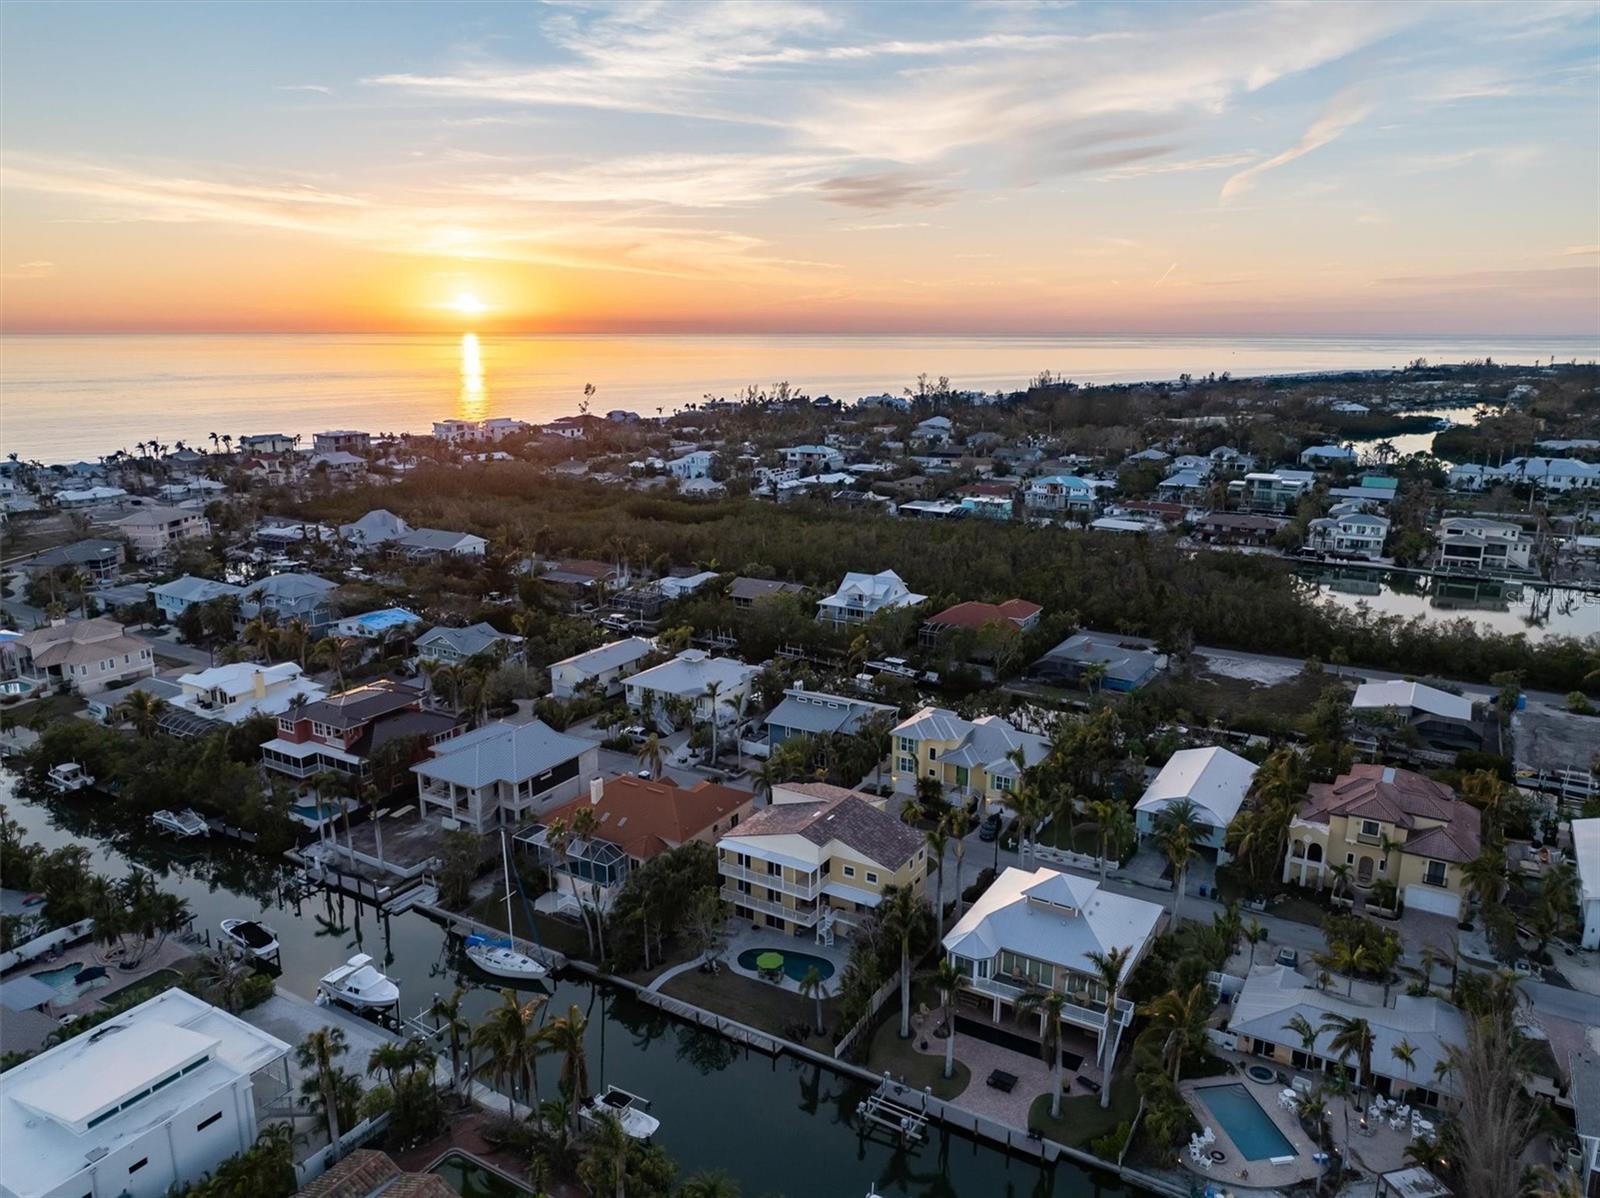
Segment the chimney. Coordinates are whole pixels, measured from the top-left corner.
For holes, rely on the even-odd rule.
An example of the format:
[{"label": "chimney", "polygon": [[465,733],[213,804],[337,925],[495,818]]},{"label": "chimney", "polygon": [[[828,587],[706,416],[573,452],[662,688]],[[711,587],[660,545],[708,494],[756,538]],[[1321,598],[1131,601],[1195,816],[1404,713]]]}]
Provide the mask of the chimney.
[{"label": "chimney", "polygon": [[598,776],[591,779],[589,788],[590,794],[590,802],[591,806],[597,805],[602,801],[604,790],[604,779]]}]

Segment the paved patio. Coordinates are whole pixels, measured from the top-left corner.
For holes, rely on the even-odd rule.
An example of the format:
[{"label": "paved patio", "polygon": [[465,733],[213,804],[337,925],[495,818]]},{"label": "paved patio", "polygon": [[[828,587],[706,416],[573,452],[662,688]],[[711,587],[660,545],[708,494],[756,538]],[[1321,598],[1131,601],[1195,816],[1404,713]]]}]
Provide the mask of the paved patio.
[{"label": "paved patio", "polygon": [[752,930],[747,921],[736,919],[733,923],[740,929],[733,934],[722,957],[722,965],[736,974],[798,993],[799,983],[783,973],[774,981],[755,970],[739,965],[739,954],[753,950],[759,952],[776,951],[786,956],[801,954],[820,958],[833,965],[833,973],[824,980],[824,997],[832,997],[837,994],[843,971],[849,959],[848,943],[838,941],[832,946],[821,945],[804,938],[767,929]]},{"label": "paved patio", "polygon": [[[1311,1159],[1320,1150],[1305,1133],[1297,1116],[1279,1105],[1278,1096],[1283,1087],[1277,1083],[1255,1083],[1239,1075],[1181,1081],[1178,1088],[1188,1100],[1201,1127],[1210,1129],[1215,1137],[1212,1148],[1223,1155],[1223,1160],[1201,1167],[1191,1157],[1186,1146],[1178,1151],[1178,1164],[1195,1175],[1234,1186],[1251,1189],[1286,1189],[1318,1178],[1326,1167]],[[1205,1091],[1241,1085],[1255,1100],[1265,1114],[1290,1143],[1294,1154],[1286,1159],[1248,1159],[1204,1100]]]}]

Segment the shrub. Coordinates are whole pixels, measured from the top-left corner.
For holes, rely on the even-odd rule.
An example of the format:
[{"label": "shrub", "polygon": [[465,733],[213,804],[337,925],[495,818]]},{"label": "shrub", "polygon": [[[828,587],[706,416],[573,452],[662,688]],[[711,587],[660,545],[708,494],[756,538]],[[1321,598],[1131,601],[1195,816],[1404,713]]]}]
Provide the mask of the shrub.
[{"label": "shrub", "polygon": [[984,867],[979,873],[975,881],[964,889],[962,895],[963,902],[970,904],[983,894],[996,878],[996,871],[990,867]]},{"label": "shrub", "polygon": [[1132,1127],[1130,1121],[1123,1121],[1112,1130],[1104,1135],[1091,1140],[1088,1147],[1092,1154],[1104,1160],[1116,1162],[1120,1158],[1123,1148],[1131,1134]]},{"label": "shrub", "polygon": [[258,974],[245,981],[240,992],[241,1010],[248,1010],[262,1004],[275,995],[275,984],[272,978],[265,974]]}]

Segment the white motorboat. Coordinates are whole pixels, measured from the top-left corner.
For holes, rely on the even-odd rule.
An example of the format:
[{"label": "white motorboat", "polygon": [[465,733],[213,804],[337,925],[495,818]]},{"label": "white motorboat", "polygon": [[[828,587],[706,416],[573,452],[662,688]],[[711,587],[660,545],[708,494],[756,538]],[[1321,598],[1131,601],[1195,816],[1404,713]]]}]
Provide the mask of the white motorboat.
[{"label": "white motorboat", "polygon": [[660,1121],[648,1113],[649,1101],[643,1098],[609,1084],[602,1093],[594,1097],[583,1109],[583,1115],[593,1121],[604,1115],[609,1115],[617,1119],[628,1136],[642,1140],[650,1139],[660,1127]]},{"label": "white motorboat", "polygon": [[465,941],[465,954],[478,969],[493,976],[514,981],[540,981],[549,975],[549,968],[533,958],[515,950],[511,941],[471,935]]},{"label": "white motorboat", "polygon": [[182,838],[190,838],[209,835],[210,829],[204,818],[192,809],[185,809],[179,812],[162,809],[154,813],[151,818],[152,822],[159,830],[167,832]]},{"label": "white motorboat", "polygon": [[[517,951],[514,938],[492,938],[474,934],[465,939],[465,953],[475,966],[492,976],[514,981],[539,981],[549,975],[549,968],[530,955]],[[501,835],[507,930],[514,929],[512,890],[506,832],[502,827]]]},{"label": "white motorboat", "polygon": [[400,1000],[398,986],[372,965],[373,958],[366,954],[358,954],[324,976],[319,982],[318,995],[320,1000],[336,1002],[359,1009],[386,1009],[396,1006]]},{"label": "white motorboat", "polygon": [[72,792],[92,787],[96,779],[86,771],[83,766],[75,762],[66,762],[57,765],[48,771],[45,783],[58,793]]},{"label": "white motorboat", "polygon": [[222,920],[220,925],[223,935],[247,954],[262,959],[271,959],[278,953],[279,945],[276,932],[265,925],[253,920],[230,918]]}]

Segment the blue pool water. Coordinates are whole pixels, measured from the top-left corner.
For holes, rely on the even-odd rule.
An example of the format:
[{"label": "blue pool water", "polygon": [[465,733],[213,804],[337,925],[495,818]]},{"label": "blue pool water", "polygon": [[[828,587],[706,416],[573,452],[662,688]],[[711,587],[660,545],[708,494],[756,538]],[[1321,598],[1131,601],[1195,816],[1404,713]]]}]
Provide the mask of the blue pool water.
[{"label": "blue pool water", "polygon": [[318,804],[312,803],[293,804],[293,812],[305,819],[314,820],[329,819],[337,817],[341,810],[338,805],[331,803]]},{"label": "blue pool water", "polygon": [[753,971],[757,969],[756,961],[765,951],[781,951],[784,960],[783,971],[790,979],[800,983],[812,967],[816,968],[824,981],[835,973],[835,966],[825,959],[808,954],[785,949],[779,950],[749,949],[741,953],[738,958],[739,966]]},{"label": "blue pool water", "polygon": [[31,975],[34,979],[60,991],[72,991],[74,979],[83,967],[81,963],[75,962],[68,965],[49,970],[39,972]]},{"label": "blue pool water", "polygon": [[1242,1155],[1250,1161],[1295,1155],[1295,1149],[1243,1084],[1203,1088],[1198,1094],[1205,1106],[1209,1108]]}]

